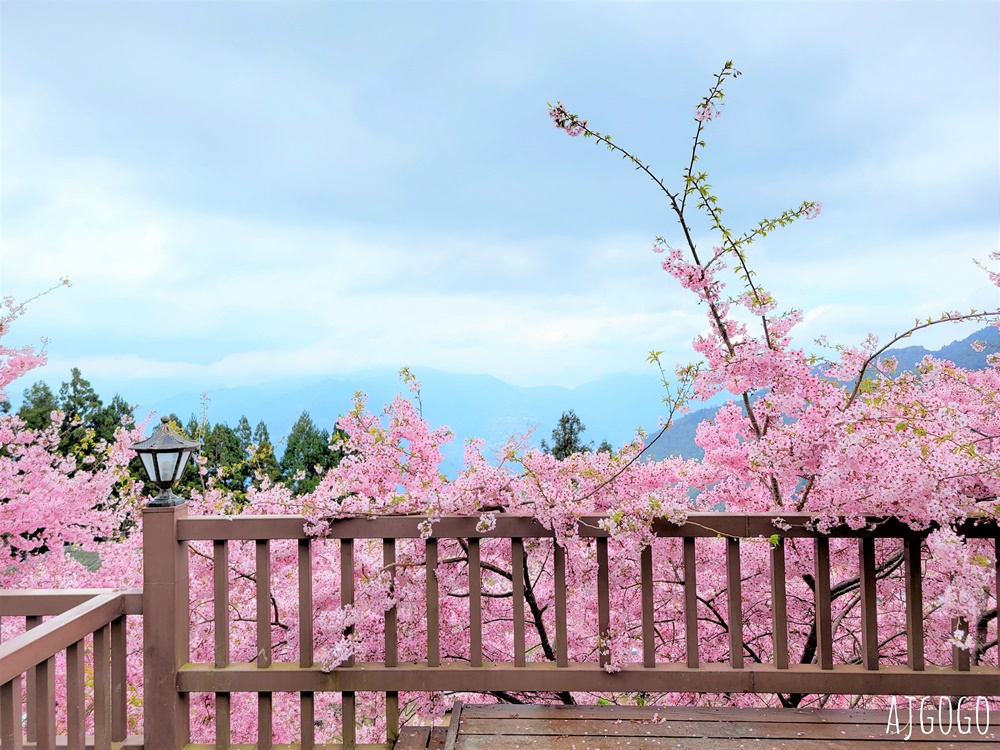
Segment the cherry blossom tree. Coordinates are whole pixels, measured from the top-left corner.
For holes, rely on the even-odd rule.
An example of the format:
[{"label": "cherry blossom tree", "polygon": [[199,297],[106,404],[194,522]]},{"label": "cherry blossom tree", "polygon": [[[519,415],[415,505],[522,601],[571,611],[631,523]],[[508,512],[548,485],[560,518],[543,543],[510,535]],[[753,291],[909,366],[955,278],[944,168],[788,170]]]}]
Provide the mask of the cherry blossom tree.
[{"label": "cherry blossom tree", "polygon": [[[997,322],[1000,311],[949,312],[880,343],[873,335],[856,346],[831,346],[825,358],[809,354],[792,339],[802,311],[778,312],[778,302],[754,275],[748,248],[777,228],[820,215],[820,203],[806,202],[741,233],[728,227],[705,172],[696,169],[706,129],[721,113],[725,85],[739,74],[728,62],[694,112],[694,142],[678,188],[672,188],[633,154],[558,103],[549,110],[556,127],[606,146],[651,179],[678,221],[678,238],[653,243],[664,268],[706,312],[708,332],[693,341],[700,362],[676,368],[662,430],[693,403],[728,392],[732,399],[696,432],[704,459],[644,461],[645,434],[614,452],[580,452],[556,459],[515,436],[493,456],[478,439],[466,444],[464,467],[453,480],[441,473],[442,447],[452,437],[447,428],[430,426],[419,412],[419,384],[408,370],[402,373],[410,393],[373,412],[360,395],[334,434],[341,462],[317,475],[315,489],[302,495],[261,475],[239,504],[211,477],[190,496],[191,513],[301,514],[314,537],[316,660],[330,668],[352,656],[364,662],[383,658],[382,613],[397,606],[400,661],[423,661],[426,614],[424,544],[399,540],[393,588],[383,567],[381,543],[356,544],[356,602],[340,608],[338,544],[322,539],[332,518],[404,513],[422,515],[427,536],[442,514],[473,514],[484,531],[503,513],[531,515],[556,532],[556,539],[525,541],[527,657],[535,661],[555,660],[551,545],[563,545],[569,566],[569,659],[594,661],[602,649],[612,671],[639,660],[639,554],[653,543],[657,601],[657,660],[683,661],[683,614],[676,606],[684,576],[679,542],[653,538],[649,527],[655,517],[681,522],[693,511],[809,513],[820,531],[837,523],[864,524],[867,517],[895,517],[917,529],[927,529],[928,662],[947,662],[953,643],[969,650],[975,662],[997,664],[995,556],[992,546],[959,537],[952,528],[962,521],[1000,516],[1000,360],[977,372],[928,356],[914,372],[897,372],[887,352],[896,342],[931,325],[973,319]],[[116,527],[102,506],[129,456],[124,430],[100,466],[79,467],[54,461],[52,436],[33,434],[8,415],[0,425],[0,510],[13,533],[4,538],[13,585],[141,585],[140,534],[97,544],[102,567],[90,572],[57,552],[63,543],[90,545]],[[509,660],[512,649],[510,546],[482,541],[484,660]],[[467,546],[460,541],[441,541],[438,573],[442,654],[468,660]],[[726,574],[720,550],[711,538],[697,545],[701,655],[708,662],[728,657]],[[771,660],[768,539],[743,544],[744,651],[753,661]],[[811,545],[787,544],[789,642],[793,658],[807,664],[816,658]],[[860,655],[856,547],[833,540],[831,546],[836,660],[850,663]],[[272,631],[275,662],[298,660],[295,544],[272,543]],[[232,661],[250,661],[256,653],[254,545],[233,543],[231,550]],[[883,659],[905,662],[905,612],[898,593],[902,555],[882,543],[876,546]],[[192,543],[192,660],[209,662],[214,658],[211,548]],[[604,513],[612,551],[612,629],[609,638],[597,638],[594,545],[578,535],[581,517]],[[538,697],[498,692],[475,700],[746,702],[755,696],[590,696],[566,692]],[[30,350],[0,349],[0,388],[42,361]],[[440,694],[403,695],[403,718],[439,716],[447,704]],[[209,695],[192,698],[194,741],[209,741],[214,705]],[[275,703],[275,742],[294,741],[298,703]],[[255,730],[252,708],[234,695],[233,742],[250,741]],[[377,702],[366,707],[358,739],[380,741],[385,729]],[[707,250],[695,244],[696,221],[704,222],[719,244]],[[82,524],[61,524],[56,508],[84,508]],[[808,705],[824,698],[784,695],[769,699],[784,705]],[[317,727],[317,740],[336,739],[336,726]],[[0,335],[21,310],[9,302]],[[142,675],[138,644],[129,670]],[[29,508],[28,497],[45,498],[44,509]],[[112,513],[135,513],[135,502]],[[49,555],[30,555],[44,543]],[[658,351],[649,356],[664,371]]]}]

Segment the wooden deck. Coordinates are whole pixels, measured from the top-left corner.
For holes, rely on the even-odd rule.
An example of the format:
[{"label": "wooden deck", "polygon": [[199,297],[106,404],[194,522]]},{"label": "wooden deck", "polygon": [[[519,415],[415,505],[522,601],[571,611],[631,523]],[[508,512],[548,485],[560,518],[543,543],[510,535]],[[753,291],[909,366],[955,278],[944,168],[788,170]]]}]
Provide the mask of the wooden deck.
[{"label": "wooden deck", "polygon": [[1000,716],[991,716],[991,727],[979,726],[986,734],[978,733],[973,715],[969,734],[960,734],[955,724],[946,732],[937,727],[937,705],[934,709],[934,730],[924,735],[915,709],[912,730],[908,740],[907,709],[902,705],[899,715],[900,731],[897,735],[894,727],[887,732],[888,712],[875,710],[690,708],[684,707],[641,708],[613,706],[555,706],[493,705],[461,707],[457,727],[404,727],[394,750],[652,750],[656,749],[711,750],[874,750],[911,745],[918,750],[984,750],[1000,742],[1000,732],[993,725]]}]

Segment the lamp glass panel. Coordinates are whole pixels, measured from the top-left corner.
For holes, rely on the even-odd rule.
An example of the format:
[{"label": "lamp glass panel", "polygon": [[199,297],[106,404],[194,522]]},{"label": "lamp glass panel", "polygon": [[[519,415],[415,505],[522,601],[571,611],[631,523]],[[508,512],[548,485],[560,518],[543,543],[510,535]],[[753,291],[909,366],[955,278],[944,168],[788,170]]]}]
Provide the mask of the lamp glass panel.
[{"label": "lamp glass panel", "polygon": [[156,483],[158,479],[154,462],[153,454],[143,452],[139,454],[141,460],[144,468],[151,482]]},{"label": "lamp glass panel", "polygon": [[156,454],[160,472],[160,477],[162,482],[173,482],[175,477],[175,470],[177,463],[178,453],[174,452],[164,452]]},{"label": "lamp glass panel", "polygon": [[179,466],[176,473],[175,481],[179,481],[182,476],[189,458],[191,455],[191,451],[185,450],[180,456],[180,461]]}]

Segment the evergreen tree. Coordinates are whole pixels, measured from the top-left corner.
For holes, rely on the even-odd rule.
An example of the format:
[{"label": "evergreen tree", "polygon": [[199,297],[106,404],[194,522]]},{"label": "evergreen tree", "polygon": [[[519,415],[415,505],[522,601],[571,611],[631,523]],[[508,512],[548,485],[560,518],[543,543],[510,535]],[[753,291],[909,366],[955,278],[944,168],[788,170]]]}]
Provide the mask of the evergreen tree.
[{"label": "evergreen tree", "polygon": [[101,400],[89,381],[83,378],[78,367],[71,370],[71,380],[62,384],[59,392],[58,407],[64,414],[64,419],[60,444],[60,452],[66,455],[85,452],[94,435],[94,422],[103,407]]},{"label": "evergreen tree", "polygon": [[331,449],[330,433],[316,427],[307,411],[303,411],[286,440],[286,446],[279,465],[282,479],[297,494],[303,494],[314,490],[323,474],[338,464],[344,453],[338,448]]},{"label": "evergreen tree", "polygon": [[281,474],[279,466],[266,424],[261,420],[253,431],[252,444],[255,448],[253,459],[254,468],[261,478],[265,478],[273,482],[277,481]]},{"label": "evergreen tree", "polygon": [[573,454],[590,450],[590,445],[583,443],[580,436],[587,429],[572,409],[563,413],[560,418],[557,427],[553,429],[551,436],[553,441],[551,446],[543,439],[541,445],[543,452],[550,454],[561,460]]},{"label": "evergreen tree", "polygon": [[24,421],[27,428],[36,431],[40,431],[49,427],[51,423],[51,413],[59,408],[55,395],[49,386],[44,381],[38,381],[24,391],[24,401],[16,414]]},{"label": "evergreen tree", "polygon": [[123,425],[123,419],[127,418],[126,424],[133,423],[133,407],[117,393],[110,403],[99,411],[94,418],[93,423],[96,438],[109,443],[113,442],[116,431]]},{"label": "evergreen tree", "polygon": [[216,424],[206,433],[201,453],[206,460],[209,473],[217,477],[217,482],[236,494],[245,491],[248,479],[248,462],[237,433],[225,424]]},{"label": "evergreen tree", "polygon": [[245,415],[241,416],[237,426],[234,431],[240,442],[241,447],[244,456],[247,456],[250,447],[253,443],[253,433],[249,423]]}]

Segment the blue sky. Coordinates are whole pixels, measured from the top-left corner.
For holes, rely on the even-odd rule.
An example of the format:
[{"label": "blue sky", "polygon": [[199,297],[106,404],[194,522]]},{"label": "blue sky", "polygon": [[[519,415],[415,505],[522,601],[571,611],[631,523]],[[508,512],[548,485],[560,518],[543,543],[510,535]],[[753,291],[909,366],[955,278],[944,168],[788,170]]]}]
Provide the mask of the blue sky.
[{"label": "blue sky", "polygon": [[[27,345],[47,336],[50,364],[38,375],[57,383],[76,365],[106,392],[130,393],[151,378],[168,378],[184,391],[339,374],[385,365],[491,374],[517,385],[574,385],[617,371],[651,372],[644,356],[655,347],[668,362],[691,360],[690,339],[704,328],[703,311],[660,268],[649,247],[657,234],[676,241],[675,224],[654,186],[606,151],[558,132],[547,118],[546,102],[559,100],[642,157],[676,187],[693,131],[692,110],[725,60],[732,58],[744,76],[729,84],[725,114],[710,125],[702,164],[737,230],[807,199],[823,201],[823,216],[773,235],[751,252],[759,277],[784,306],[806,310],[796,339],[806,346],[819,333],[849,344],[871,331],[884,338],[921,317],[952,309],[998,307],[1000,296],[972,263],[1000,247],[1000,6],[995,2],[598,3],[580,2],[0,2],[0,49],[0,290],[24,300],[68,275],[73,284],[35,301],[9,341]],[[914,342],[936,349],[976,326],[933,331]]]}]

